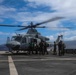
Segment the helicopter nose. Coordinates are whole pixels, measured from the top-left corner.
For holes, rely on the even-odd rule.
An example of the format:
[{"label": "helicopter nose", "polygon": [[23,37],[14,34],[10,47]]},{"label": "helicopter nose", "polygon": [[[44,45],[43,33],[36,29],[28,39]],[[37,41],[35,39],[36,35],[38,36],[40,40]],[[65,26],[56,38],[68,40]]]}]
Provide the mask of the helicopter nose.
[{"label": "helicopter nose", "polygon": [[19,46],[20,46],[20,42],[15,41],[11,41],[6,44],[7,45],[8,45],[12,47]]},{"label": "helicopter nose", "polygon": [[12,41],[11,44],[15,46],[20,45],[20,43],[16,41]]}]

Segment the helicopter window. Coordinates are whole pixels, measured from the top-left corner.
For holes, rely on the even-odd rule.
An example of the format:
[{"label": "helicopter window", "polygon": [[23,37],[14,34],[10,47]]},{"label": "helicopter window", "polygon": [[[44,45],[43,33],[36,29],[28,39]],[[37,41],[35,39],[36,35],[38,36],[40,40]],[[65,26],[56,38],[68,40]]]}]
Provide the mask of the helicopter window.
[{"label": "helicopter window", "polygon": [[33,42],[37,42],[37,39],[35,39],[31,38],[30,41]]},{"label": "helicopter window", "polygon": [[20,42],[22,37],[21,36],[17,36],[15,39],[15,40]]},{"label": "helicopter window", "polygon": [[11,39],[12,41],[15,40],[16,36],[13,36]]},{"label": "helicopter window", "polygon": [[37,42],[37,39],[33,39],[34,42]]},{"label": "helicopter window", "polygon": [[26,38],[23,38],[22,41],[22,43],[26,43]]},{"label": "helicopter window", "polygon": [[22,37],[20,36],[13,36],[11,40],[14,40],[20,42]]}]

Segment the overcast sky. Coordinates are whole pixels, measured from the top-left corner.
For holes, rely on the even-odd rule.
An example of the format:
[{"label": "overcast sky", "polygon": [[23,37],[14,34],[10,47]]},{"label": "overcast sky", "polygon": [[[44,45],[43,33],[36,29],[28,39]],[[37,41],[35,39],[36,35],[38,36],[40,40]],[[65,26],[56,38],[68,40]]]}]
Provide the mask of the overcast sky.
[{"label": "overcast sky", "polygon": [[[64,40],[76,40],[76,29],[75,31],[76,27],[76,0],[0,0],[0,24],[4,24],[19,25],[25,25],[25,26],[30,24],[30,22],[33,22],[34,24],[37,23],[50,19],[54,17],[61,16],[66,18],[59,20],[47,23],[42,25],[42,26],[46,26],[49,28],[41,29],[37,29],[42,35],[50,38],[50,42],[51,41],[57,40],[56,39],[59,34],[63,34],[64,36]],[[20,28],[14,28],[4,27],[0,27],[0,44],[1,44],[5,43],[8,36],[11,37],[15,32],[20,33],[26,33],[27,31],[28,30],[19,31],[15,31]],[[61,27],[73,27],[69,29],[67,28],[59,28]],[[56,27],[57,28],[52,28],[52,27]]]}]

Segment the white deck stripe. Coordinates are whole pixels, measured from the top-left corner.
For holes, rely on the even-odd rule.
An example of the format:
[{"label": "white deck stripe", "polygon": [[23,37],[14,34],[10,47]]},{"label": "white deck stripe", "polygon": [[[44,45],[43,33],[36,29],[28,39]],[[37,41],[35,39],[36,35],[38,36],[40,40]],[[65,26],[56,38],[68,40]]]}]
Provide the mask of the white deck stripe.
[{"label": "white deck stripe", "polygon": [[18,73],[15,66],[11,56],[8,56],[9,67],[10,71],[10,75],[18,75]]}]

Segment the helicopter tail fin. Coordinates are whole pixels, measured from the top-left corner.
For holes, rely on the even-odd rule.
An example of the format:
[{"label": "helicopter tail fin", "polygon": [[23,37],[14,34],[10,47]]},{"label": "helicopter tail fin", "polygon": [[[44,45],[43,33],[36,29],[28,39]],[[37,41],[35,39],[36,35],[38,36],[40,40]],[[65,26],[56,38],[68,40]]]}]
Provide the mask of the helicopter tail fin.
[{"label": "helicopter tail fin", "polygon": [[10,38],[8,36],[7,39],[6,43],[7,45],[10,41]]}]

